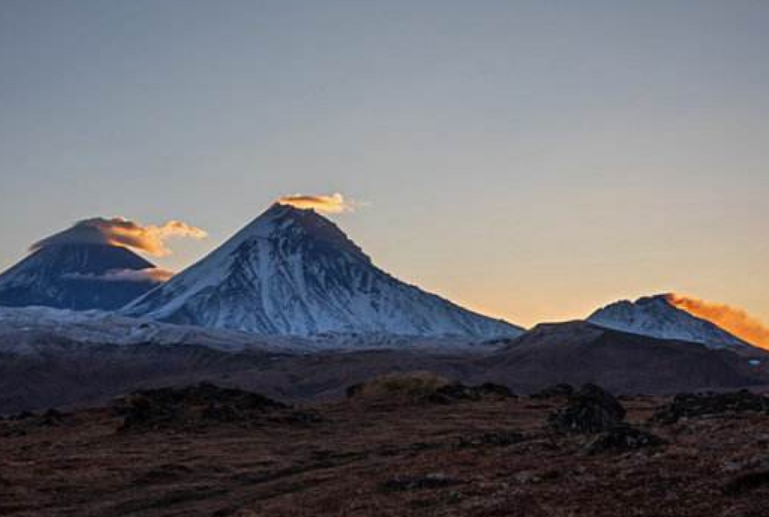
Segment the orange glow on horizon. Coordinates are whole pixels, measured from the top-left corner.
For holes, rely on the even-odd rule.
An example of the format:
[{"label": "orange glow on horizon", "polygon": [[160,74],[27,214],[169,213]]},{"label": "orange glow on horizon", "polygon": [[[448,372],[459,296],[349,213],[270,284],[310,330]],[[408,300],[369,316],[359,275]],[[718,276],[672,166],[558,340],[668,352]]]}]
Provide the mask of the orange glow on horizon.
[{"label": "orange glow on horizon", "polygon": [[769,328],[757,319],[741,309],[722,304],[709,302],[699,299],[673,293],[667,296],[667,301],[672,305],[694,316],[711,322],[747,342],[761,348],[769,350]]}]

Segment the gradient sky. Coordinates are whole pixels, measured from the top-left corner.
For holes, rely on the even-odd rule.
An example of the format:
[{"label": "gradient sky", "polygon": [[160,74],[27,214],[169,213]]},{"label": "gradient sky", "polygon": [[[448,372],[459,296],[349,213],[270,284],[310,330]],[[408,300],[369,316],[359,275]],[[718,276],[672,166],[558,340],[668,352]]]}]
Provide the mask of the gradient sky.
[{"label": "gradient sky", "polygon": [[206,242],[178,242],[175,255],[156,262],[178,270],[204,254],[285,194],[341,192],[368,205],[334,219],[387,271],[471,307],[521,324],[580,317],[615,299],[674,290],[742,306],[766,321],[769,317],[769,3],[761,0],[525,1],[381,1],[0,0],[0,269],[13,264],[37,240],[85,217],[120,215],[151,224],[177,217],[209,231]]}]

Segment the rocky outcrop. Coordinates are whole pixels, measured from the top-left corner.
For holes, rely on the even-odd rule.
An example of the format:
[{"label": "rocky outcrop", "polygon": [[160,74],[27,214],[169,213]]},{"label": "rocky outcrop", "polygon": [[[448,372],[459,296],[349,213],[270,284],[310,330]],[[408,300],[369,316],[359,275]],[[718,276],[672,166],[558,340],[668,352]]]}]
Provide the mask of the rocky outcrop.
[{"label": "rocky outcrop", "polygon": [[552,430],[560,434],[593,434],[608,431],[622,423],[626,413],[624,408],[614,396],[596,385],[587,384],[569,398],[566,406],[556,411],[550,415],[548,422]]},{"label": "rocky outcrop", "polygon": [[287,405],[258,394],[235,389],[223,388],[207,383],[202,383],[198,385],[179,389],[166,388],[138,391],[116,402],[114,409],[123,418],[122,431],[158,429],[173,427],[194,427],[209,423],[249,422],[276,411],[290,409]]},{"label": "rocky outcrop", "polygon": [[769,413],[769,398],[746,390],[736,392],[716,394],[681,394],[676,396],[671,403],[658,409],[654,415],[652,420],[665,424],[671,424],[683,419],[694,418],[712,415],[721,415],[739,413],[749,411]]}]

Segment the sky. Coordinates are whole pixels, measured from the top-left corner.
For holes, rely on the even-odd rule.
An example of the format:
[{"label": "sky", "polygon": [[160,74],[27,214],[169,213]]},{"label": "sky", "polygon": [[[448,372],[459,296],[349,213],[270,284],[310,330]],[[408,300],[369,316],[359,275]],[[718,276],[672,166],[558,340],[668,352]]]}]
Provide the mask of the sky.
[{"label": "sky", "polygon": [[358,203],[356,211],[330,216],[385,270],[474,309],[524,325],[582,317],[616,299],[673,291],[736,305],[769,322],[769,70],[769,3],[761,0],[527,1],[387,0],[262,1],[132,0],[0,0],[0,270],[23,258],[31,244],[84,218],[122,216],[148,224],[180,219],[209,233],[207,240],[175,240],[172,255],[153,260],[176,271],[197,260],[284,195],[341,193]]}]

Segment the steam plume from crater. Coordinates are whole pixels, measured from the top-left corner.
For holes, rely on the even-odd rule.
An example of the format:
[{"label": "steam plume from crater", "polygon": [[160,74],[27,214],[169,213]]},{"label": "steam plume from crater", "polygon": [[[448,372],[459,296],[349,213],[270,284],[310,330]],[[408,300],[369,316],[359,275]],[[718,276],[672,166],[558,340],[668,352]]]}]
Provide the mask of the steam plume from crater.
[{"label": "steam plume from crater", "polygon": [[291,196],[286,196],[277,200],[278,204],[291,206],[302,209],[312,209],[318,212],[330,214],[335,214],[354,211],[356,205],[355,203],[345,199],[343,195],[339,193],[335,193],[330,195],[305,195],[299,194]]},{"label": "steam plume from crater", "polygon": [[29,251],[34,251],[51,246],[65,244],[102,244],[125,247],[153,256],[160,257],[170,255],[171,251],[167,246],[167,240],[171,238],[188,238],[201,239],[206,237],[207,233],[203,230],[180,221],[172,220],[160,226],[152,225],[144,225],[121,217],[109,218],[96,217],[77,222],[70,228],[42,240],[32,245]]},{"label": "steam plume from crater", "polygon": [[667,301],[672,305],[699,318],[707,320],[724,329],[746,342],[765,349],[769,349],[769,327],[743,310],[724,304],[715,303],[679,294],[673,293],[666,296]]}]

